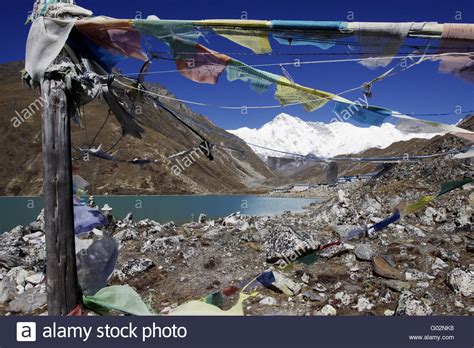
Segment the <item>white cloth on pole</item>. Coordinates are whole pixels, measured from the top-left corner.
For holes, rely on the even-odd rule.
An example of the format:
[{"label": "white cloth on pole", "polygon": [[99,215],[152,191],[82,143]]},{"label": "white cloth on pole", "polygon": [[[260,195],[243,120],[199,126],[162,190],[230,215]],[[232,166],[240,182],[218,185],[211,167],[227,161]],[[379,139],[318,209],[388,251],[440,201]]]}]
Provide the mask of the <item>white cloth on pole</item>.
[{"label": "white cloth on pole", "polygon": [[41,81],[48,66],[52,63],[62,50],[76,21],[75,19],[62,20],[43,17],[38,17],[33,23],[29,32],[26,46],[25,69],[34,81]]}]

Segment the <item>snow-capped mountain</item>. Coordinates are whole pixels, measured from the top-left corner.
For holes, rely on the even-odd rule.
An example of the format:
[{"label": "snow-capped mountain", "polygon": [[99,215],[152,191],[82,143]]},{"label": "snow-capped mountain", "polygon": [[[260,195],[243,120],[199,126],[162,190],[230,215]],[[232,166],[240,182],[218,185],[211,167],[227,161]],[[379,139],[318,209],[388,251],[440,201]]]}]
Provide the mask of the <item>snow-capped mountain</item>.
[{"label": "snow-capped mountain", "polygon": [[[346,122],[333,122],[328,124],[321,122],[306,122],[299,118],[281,112],[271,121],[265,124],[260,129],[243,128],[227,131],[234,134],[249,143],[278,150],[305,155],[312,154],[317,156],[328,157],[344,154],[357,153],[372,148],[384,148],[395,142],[409,140],[413,138],[430,138],[437,135],[432,133],[404,133],[396,128],[393,124],[385,123],[380,126],[358,127]],[[285,154],[275,152],[252,146],[253,150],[260,156],[266,156],[285,157]]]}]

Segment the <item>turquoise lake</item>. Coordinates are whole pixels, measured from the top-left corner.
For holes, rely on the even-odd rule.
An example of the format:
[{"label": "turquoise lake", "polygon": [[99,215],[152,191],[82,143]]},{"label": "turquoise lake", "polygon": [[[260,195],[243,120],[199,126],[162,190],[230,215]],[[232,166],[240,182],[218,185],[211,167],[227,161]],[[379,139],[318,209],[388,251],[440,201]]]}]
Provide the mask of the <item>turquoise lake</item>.
[{"label": "turquoise lake", "polygon": [[[113,208],[112,214],[118,218],[122,218],[131,211],[135,220],[149,218],[162,223],[173,221],[177,224],[189,223],[193,216],[196,221],[200,213],[206,214],[208,218],[213,219],[226,216],[234,212],[239,211],[243,214],[260,216],[275,215],[288,211],[296,212],[303,211],[303,207],[318,201],[317,199],[268,197],[247,195],[213,195],[199,196],[195,195],[183,196],[94,196],[96,203],[101,207],[107,203]],[[43,206],[42,197],[0,197],[0,233],[9,230],[18,225],[27,225],[36,219]]]}]

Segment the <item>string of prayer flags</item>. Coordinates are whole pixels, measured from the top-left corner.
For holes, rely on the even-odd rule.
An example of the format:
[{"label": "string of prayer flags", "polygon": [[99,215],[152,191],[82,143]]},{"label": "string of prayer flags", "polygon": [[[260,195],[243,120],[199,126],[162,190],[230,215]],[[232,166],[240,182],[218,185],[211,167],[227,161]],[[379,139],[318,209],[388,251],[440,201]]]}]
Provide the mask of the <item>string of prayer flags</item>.
[{"label": "string of prayer flags", "polygon": [[275,97],[282,106],[297,104],[302,104],[306,112],[311,112],[320,108],[333,98],[333,94],[305,87],[292,82],[285,77],[280,77],[277,86]]},{"label": "string of prayer flags", "polygon": [[278,43],[291,46],[308,45],[316,46],[321,49],[326,50],[334,46],[337,39],[351,35],[347,30],[347,22],[335,21],[307,21],[285,20],[271,20],[271,35]]},{"label": "string of prayer flags", "polygon": [[[474,52],[474,26],[470,24],[447,24],[449,23],[443,25],[439,53],[457,52],[458,53],[470,53]],[[474,83],[474,61],[471,56],[465,55],[459,55],[457,56],[446,56],[438,58],[441,61],[439,69],[441,72],[453,74],[461,78]]]},{"label": "string of prayer flags", "polygon": [[256,69],[244,63],[234,59],[232,59],[228,65],[226,70],[227,76],[228,81],[232,81],[239,80],[250,83],[253,90],[258,93],[262,93],[267,91],[272,85],[278,83],[280,76],[262,70]]},{"label": "string of prayer flags", "polygon": [[262,286],[267,287],[274,283],[276,281],[275,278],[275,277],[272,271],[268,271],[260,274],[256,279]]},{"label": "string of prayer flags", "polygon": [[384,108],[372,106],[368,107],[364,106],[360,103],[351,103],[335,102],[334,110],[335,116],[339,119],[349,120],[350,119],[365,125],[381,126],[385,122],[386,118],[392,115],[392,111]]},{"label": "string of prayer flags", "polygon": [[226,38],[231,41],[249,49],[256,54],[265,54],[273,52],[268,38],[268,34],[266,31],[258,30],[252,30],[232,29],[215,27],[213,30],[216,34]]},{"label": "string of prayer flags", "polygon": [[75,25],[76,29],[82,34],[97,45],[107,50],[114,55],[125,56],[145,61],[149,58],[146,55],[141,49],[141,37],[140,32],[132,27],[132,20],[113,20],[106,18],[96,17],[98,18],[77,21]]},{"label": "string of prayer flags", "polygon": [[347,29],[353,30],[358,40],[360,55],[365,59],[359,63],[364,66],[373,69],[387,66],[392,61],[392,57],[396,55],[408,34],[413,24],[412,22],[402,23],[395,23],[359,22],[357,23],[348,23]]},{"label": "string of prayer flags", "polygon": [[215,306],[220,307],[223,305],[224,301],[222,294],[220,291],[218,291],[208,295],[204,298],[204,302]]},{"label": "string of prayer flags", "polygon": [[438,197],[449,192],[458,188],[462,188],[463,186],[472,182],[472,178],[465,178],[460,180],[443,182],[441,185],[440,189],[436,196]]},{"label": "string of prayer flags", "polygon": [[168,43],[177,38],[197,43],[202,34],[198,29],[191,21],[181,20],[166,20],[154,19],[150,18],[145,20],[141,19],[136,19],[132,21],[132,25],[143,34],[149,35]]},{"label": "string of prayer flags", "polygon": [[188,41],[179,39],[172,40],[171,46],[177,68],[183,76],[195,82],[201,83],[216,84],[220,75],[227,67],[231,60],[231,58],[223,54],[218,53],[207,48],[202,45]]},{"label": "string of prayer flags", "polygon": [[402,215],[406,215],[414,213],[425,208],[435,197],[430,195],[421,198],[417,201],[414,203],[408,205],[401,209],[401,211]]},{"label": "string of prayer flags", "polygon": [[100,314],[107,314],[110,310],[122,312],[127,314],[144,316],[153,315],[141,298],[129,285],[115,285],[113,286],[105,287],[93,295],[83,295],[83,302],[86,307]]},{"label": "string of prayer flags", "polygon": [[387,227],[391,224],[395,222],[400,219],[400,211],[397,209],[395,209],[394,213],[389,217],[369,227],[369,229],[373,229],[375,231],[380,231]]},{"label": "string of prayer flags", "polygon": [[206,303],[202,301],[194,300],[187,302],[179,306],[172,310],[169,314],[171,316],[244,316],[243,306],[243,302],[256,294],[248,294],[241,292],[238,299],[237,303],[228,310],[223,310],[216,306]]}]

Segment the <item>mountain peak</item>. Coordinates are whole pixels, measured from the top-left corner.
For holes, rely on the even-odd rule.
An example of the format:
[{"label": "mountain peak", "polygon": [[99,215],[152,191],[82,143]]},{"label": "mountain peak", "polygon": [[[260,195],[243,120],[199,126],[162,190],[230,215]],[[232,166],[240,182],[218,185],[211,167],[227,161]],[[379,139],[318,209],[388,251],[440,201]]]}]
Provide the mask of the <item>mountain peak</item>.
[{"label": "mountain peak", "polygon": [[[247,142],[272,149],[304,155],[311,153],[316,156],[331,157],[343,154],[359,153],[370,148],[384,148],[395,142],[407,140],[414,138],[431,138],[437,134],[403,133],[392,124],[386,123],[379,126],[373,126],[366,128],[359,127],[343,122],[335,122],[327,124],[322,122],[308,122],[285,113],[280,113],[272,120],[257,129],[250,129],[246,127],[228,131]],[[270,156],[282,156],[279,153],[259,148],[252,148],[256,153],[263,157]]]}]

